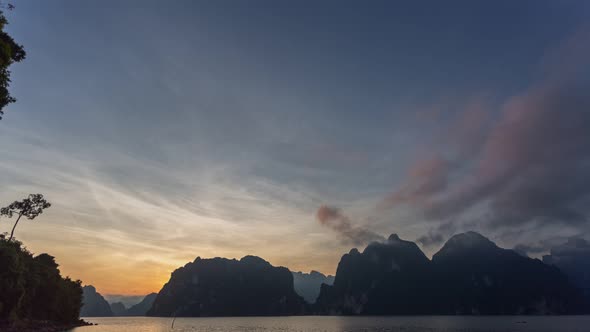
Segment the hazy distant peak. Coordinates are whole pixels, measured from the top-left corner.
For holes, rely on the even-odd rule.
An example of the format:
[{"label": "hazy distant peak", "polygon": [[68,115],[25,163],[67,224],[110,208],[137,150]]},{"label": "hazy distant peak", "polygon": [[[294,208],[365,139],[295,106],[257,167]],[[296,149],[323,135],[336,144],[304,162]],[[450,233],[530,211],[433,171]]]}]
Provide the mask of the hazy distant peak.
[{"label": "hazy distant peak", "polygon": [[311,270],[309,274],[312,275],[322,276],[325,277],[325,275],[320,272],[319,272],[315,270]]},{"label": "hazy distant peak", "polygon": [[120,302],[112,302],[114,303],[110,303],[112,309],[113,306],[119,307],[124,309],[123,310],[127,309],[126,308],[124,303]]},{"label": "hazy distant peak", "polygon": [[295,291],[301,296],[309,303],[314,303],[316,299],[319,294],[320,290],[322,284],[332,285],[334,281],[334,276],[327,276],[317,271],[313,270],[309,274],[301,272],[293,272],[293,279]]},{"label": "hazy distant peak", "polygon": [[156,299],[158,294],[156,293],[151,293],[147,295],[140,302],[132,306],[128,309],[127,310],[125,314],[127,316],[142,316],[146,315],[147,311],[152,307],[152,305]]},{"label": "hazy distant peak", "polygon": [[113,302],[115,303],[110,303],[110,307],[112,312],[114,316],[120,316],[124,315],[127,309],[123,303],[121,302]]},{"label": "hazy distant peak", "polygon": [[291,272],[295,275],[308,276],[316,278],[327,278],[325,277],[327,276],[322,273],[315,270],[311,270],[309,273],[301,272],[303,271]]}]

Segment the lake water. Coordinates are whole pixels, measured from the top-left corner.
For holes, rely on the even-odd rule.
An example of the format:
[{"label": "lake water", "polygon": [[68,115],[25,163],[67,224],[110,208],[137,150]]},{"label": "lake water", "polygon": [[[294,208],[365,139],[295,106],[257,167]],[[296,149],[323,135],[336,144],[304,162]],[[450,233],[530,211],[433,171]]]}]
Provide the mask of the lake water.
[{"label": "lake water", "polygon": [[205,318],[177,318],[174,322],[174,328],[171,328],[172,318],[131,317],[101,318],[86,318],[86,320],[100,325],[75,328],[71,332],[204,332],[268,332],[272,331],[289,332],[437,332],[462,332],[475,331],[506,332],[510,331],[529,332],[574,332],[590,331],[590,316],[531,316],[521,317],[517,316],[501,317],[494,316],[476,317],[443,316],[348,317],[320,316],[299,316],[295,317],[255,317]]}]

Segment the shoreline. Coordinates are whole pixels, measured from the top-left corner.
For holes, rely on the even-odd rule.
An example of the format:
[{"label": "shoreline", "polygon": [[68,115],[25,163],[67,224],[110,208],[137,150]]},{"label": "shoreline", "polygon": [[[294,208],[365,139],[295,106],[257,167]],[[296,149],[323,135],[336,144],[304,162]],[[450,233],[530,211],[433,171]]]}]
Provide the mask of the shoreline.
[{"label": "shoreline", "polygon": [[69,330],[77,327],[97,325],[86,321],[81,318],[79,321],[70,323],[64,323],[49,321],[28,321],[18,322],[10,324],[9,322],[5,321],[0,321],[0,330],[4,332],[61,332]]}]

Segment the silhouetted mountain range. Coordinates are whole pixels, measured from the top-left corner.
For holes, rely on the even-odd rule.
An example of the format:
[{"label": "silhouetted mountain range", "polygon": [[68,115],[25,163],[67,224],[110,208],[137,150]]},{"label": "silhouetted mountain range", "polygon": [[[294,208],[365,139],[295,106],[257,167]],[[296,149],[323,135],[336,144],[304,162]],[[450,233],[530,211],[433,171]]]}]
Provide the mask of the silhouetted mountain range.
[{"label": "silhouetted mountain range", "polygon": [[133,305],[129,308],[126,308],[124,304],[120,302],[111,303],[110,306],[114,316],[145,316],[147,312],[151,307],[158,293],[151,293],[144,297],[140,302]]},{"label": "silhouetted mountain range", "polygon": [[309,303],[314,303],[317,298],[319,294],[321,285],[323,284],[332,285],[334,281],[334,276],[329,275],[327,276],[319,272],[312,270],[309,274],[301,272],[293,272],[294,287],[296,292],[301,296]]},{"label": "silhouetted mountain range", "polygon": [[581,292],[570,283],[565,275],[556,268],[549,266],[538,260],[523,257],[514,251],[500,248],[483,236],[473,231],[453,236],[430,261],[413,242],[401,240],[397,235],[393,235],[384,243],[372,243],[361,253],[355,249],[343,256],[339,264],[333,286],[323,285],[315,307],[316,312],[326,314],[562,314],[581,313],[585,308]]},{"label": "silhouetted mountain range", "polygon": [[134,305],[139,303],[140,302],[144,299],[146,295],[133,295],[111,294],[103,294],[103,297],[111,304],[119,302],[125,306],[125,308],[129,308]]},{"label": "silhouetted mountain range", "polygon": [[305,310],[305,303],[302,297],[295,292],[293,284],[293,275],[286,267],[275,267],[261,258],[253,256],[246,256],[240,260],[220,258],[206,259],[198,258],[173,272],[169,281],[164,286],[157,296],[152,308],[148,312],[149,316],[265,316],[302,314]]},{"label": "silhouetted mountain range", "polygon": [[[575,314],[589,312],[581,290],[573,285],[558,268],[499,247],[487,238],[475,232],[468,232],[452,236],[430,261],[414,242],[403,240],[393,233],[386,241],[370,243],[363,252],[353,249],[342,257],[335,277],[327,276],[315,271],[308,274],[299,272],[291,273],[287,268],[274,266],[262,259],[254,256],[246,256],[240,260],[220,258],[206,259],[198,258],[173,272],[170,279],[157,294],[150,294],[140,303],[125,311],[124,315],[177,316],[254,316],[316,314],[350,315],[439,314],[445,315],[466,314]],[[573,255],[571,251],[555,250],[550,257],[544,258],[549,263],[568,267],[577,266],[566,254]],[[113,311],[119,314],[120,304],[113,304]],[[587,282],[583,274],[575,282]],[[303,298],[313,305],[307,305]]]},{"label": "silhouetted mountain range", "polygon": [[83,304],[80,313],[80,317],[109,317],[114,315],[109,304],[102,296],[93,286],[87,285],[82,288],[83,292],[82,302]]}]

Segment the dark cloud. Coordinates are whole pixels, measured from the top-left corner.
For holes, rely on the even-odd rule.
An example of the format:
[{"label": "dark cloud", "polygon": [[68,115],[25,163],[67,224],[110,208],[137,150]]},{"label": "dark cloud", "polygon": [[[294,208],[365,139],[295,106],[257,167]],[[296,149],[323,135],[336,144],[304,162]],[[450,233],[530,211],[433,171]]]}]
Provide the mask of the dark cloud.
[{"label": "dark cloud", "polygon": [[[568,75],[550,75],[524,92],[508,99],[500,105],[494,123],[483,134],[484,139],[480,141],[481,130],[459,130],[474,123],[477,128],[486,129],[480,124],[484,116],[467,114],[449,136],[461,138],[452,139],[462,152],[443,159],[438,151],[425,162],[418,163],[412,170],[405,185],[384,200],[379,207],[391,208],[403,204],[415,207],[431,220],[445,220],[462,215],[477,207],[488,210],[485,214],[489,224],[493,226],[512,226],[533,221],[541,223],[560,223],[579,224],[588,220],[590,196],[590,128],[590,82],[583,77],[588,73],[590,61],[578,63],[579,71],[566,71]],[[570,49],[575,43],[568,42],[565,49],[560,51],[566,59],[570,52],[587,52],[590,60],[590,52],[587,47]],[[581,36],[590,37],[590,32]],[[461,141],[468,145],[462,148]],[[581,38],[579,33],[574,38]]]},{"label": "dark cloud", "polygon": [[542,88],[514,98],[507,103],[503,110],[501,119],[491,131],[475,161],[475,165],[471,172],[449,190],[444,197],[427,202],[426,215],[434,219],[445,218],[465,211],[480,203],[488,201],[494,223],[507,223],[525,222],[533,220],[578,222],[586,220],[585,212],[580,210],[577,205],[586,198],[590,192],[590,174],[588,170],[588,161],[590,157],[590,142],[587,135],[590,130],[590,96],[579,87],[571,86]]},{"label": "dark cloud", "polygon": [[547,251],[547,248],[543,246],[539,245],[518,244],[512,249],[516,252],[523,256],[529,257],[528,256],[530,255],[539,254]]},{"label": "dark cloud", "polygon": [[457,226],[452,222],[446,222],[441,224],[436,227],[429,230],[427,234],[425,234],[416,239],[417,242],[426,247],[429,247],[439,245],[445,241],[445,240],[453,235],[457,232]]},{"label": "dark cloud", "polygon": [[349,218],[343,214],[338,208],[323,205],[316,211],[316,218],[319,223],[330,228],[338,233],[346,240],[356,245],[361,245],[376,241],[385,241],[384,237],[363,227],[353,226]]},{"label": "dark cloud", "polygon": [[543,257],[552,262],[561,262],[568,261],[572,262],[579,258],[582,258],[590,264],[590,243],[586,240],[582,238],[570,238],[567,242],[561,245],[555,246],[550,249],[550,254]]}]

